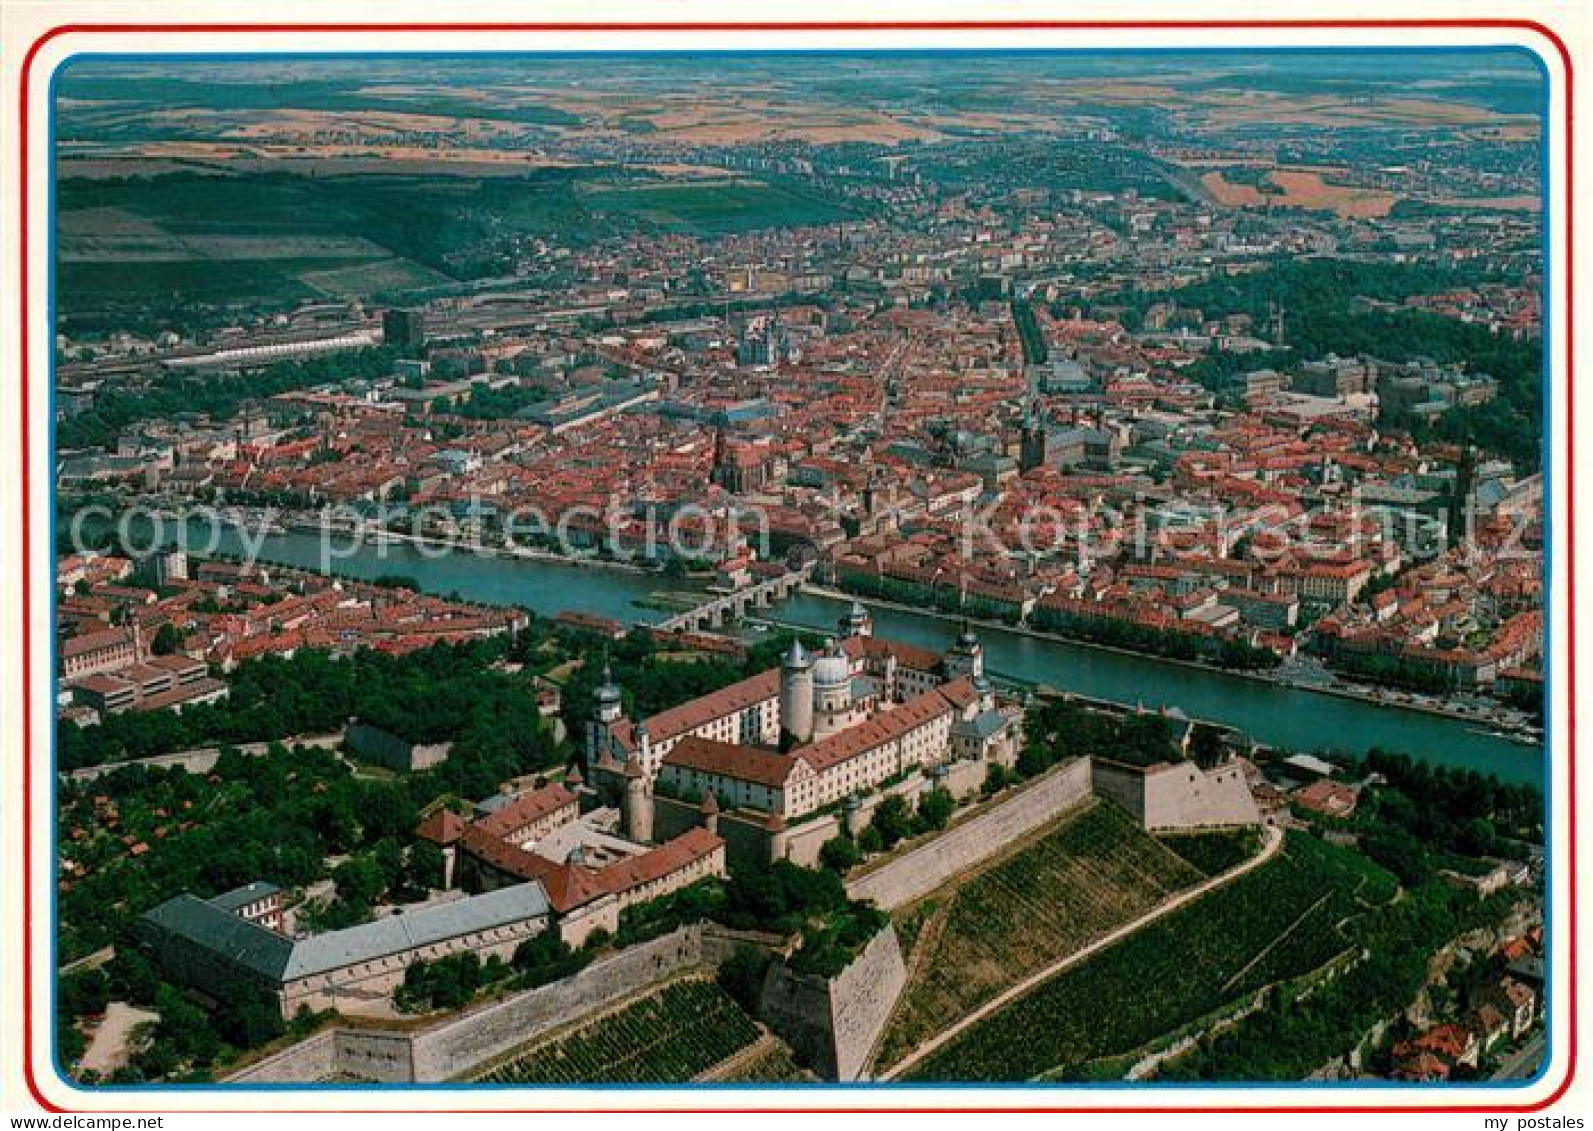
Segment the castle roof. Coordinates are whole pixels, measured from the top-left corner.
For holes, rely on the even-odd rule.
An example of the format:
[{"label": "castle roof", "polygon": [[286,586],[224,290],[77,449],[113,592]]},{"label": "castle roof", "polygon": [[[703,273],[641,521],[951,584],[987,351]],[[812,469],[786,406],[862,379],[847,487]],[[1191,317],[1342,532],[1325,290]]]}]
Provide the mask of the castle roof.
[{"label": "castle roof", "polygon": [[506,804],[475,822],[478,826],[495,835],[506,836],[552,813],[578,802],[578,796],[563,784],[552,784],[514,797]]},{"label": "castle roof", "polygon": [[824,687],[839,687],[849,684],[851,677],[851,663],[843,653],[837,651],[820,656],[813,666],[815,686]]},{"label": "castle roof", "polygon": [[255,881],[211,898],[210,903],[227,911],[235,913],[250,904],[280,893],[281,889],[276,885],[266,881]]},{"label": "castle roof", "polygon": [[450,809],[443,807],[432,813],[417,826],[415,834],[418,838],[427,840],[442,846],[451,845],[459,839],[467,823],[459,814]]},{"label": "castle roof", "polygon": [[1008,722],[1006,718],[999,710],[991,709],[979,713],[970,720],[958,719],[953,725],[954,731],[969,735],[981,741],[987,740],[1000,732]]},{"label": "castle roof", "polygon": [[214,902],[185,893],[155,907],[142,917],[146,927],[169,936],[176,936],[275,983],[288,982],[391,956],[460,936],[545,916],[550,906],[541,883],[531,882],[387,917],[348,928],[294,940],[239,917]]},{"label": "castle roof", "polygon": [[937,688],[931,689],[890,710],[883,711],[856,725],[840,731],[797,751],[795,755],[820,772],[900,737],[942,714],[960,712],[961,707],[973,701],[974,694],[970,681],[965,677]]},{"label": "castle roof", "polygon": [[646,720],[653,742],[665,741],[695,729],[707,723],[775,698],[779,692],[780,670],[771,669],[676,707],[662,712]]},{"label": "castle roof", "polygon": [[906,643],[873,637],[851,637],[842,642],[841,647],[849,657],[894,657],[898,664],[913,671],[930,672],[936,670],[942,663],[941,655],[929,649]]},{"label": "castle roof", "polygon": [[719,742],[689,735],[675,745],[664,758],[662,764],[780,789],[789,778],[797,763],[796,758],[737,744]]},{"label": "castle roof", "polygon": [[554,911],[563,913],[609,894],[619,894],[662,878],[719,849],[725,841],[705,829],[695,828],[649,851],[622,859],[597,870],[565,861],[554,861],[471,826],[461,842],[468,854],[512,876],[538,881]]},{"label": "castle roof", "polygon": [[621,689],[614,683],[610,666],[605,664],[602,675],[602,681],[596,690],[596,698],[599,703],[619,703],[622,699]]}]

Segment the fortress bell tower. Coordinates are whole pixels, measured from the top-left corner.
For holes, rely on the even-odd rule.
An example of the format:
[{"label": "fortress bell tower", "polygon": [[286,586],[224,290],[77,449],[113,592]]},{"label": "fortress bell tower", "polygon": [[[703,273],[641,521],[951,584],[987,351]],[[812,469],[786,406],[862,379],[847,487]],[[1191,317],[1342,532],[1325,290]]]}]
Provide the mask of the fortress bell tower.
[{"label": "fortress bell tower", "polygon": [[624,719],[623,697],[621,690],[613,681],[610,667],[605,663],[602,682],[595,692],[595,711],[588,723],[586,753],[589,770],[608,756],[623,762],[624,751],[615,738],[615,730]]}]

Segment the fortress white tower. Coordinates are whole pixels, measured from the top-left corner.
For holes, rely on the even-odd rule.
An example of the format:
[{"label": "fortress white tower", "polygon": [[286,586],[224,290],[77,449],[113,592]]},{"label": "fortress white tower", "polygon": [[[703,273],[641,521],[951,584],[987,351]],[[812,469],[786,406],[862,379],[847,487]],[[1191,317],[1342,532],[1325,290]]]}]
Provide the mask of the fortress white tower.
[{"label": "fortress white tower", "polygon": [[849,724],[853,705],[851,664],[845,655],[831,642],[824,653],[814,663],[812,669],[813,702],[812,709],[812,729],[815,738],[823,737]]},{"label": "fortress white tower", "polygon": [[791,742],[804,743],[811,741],[813,735],[814,691],[813,662],[799,641],[794,640],[782,661],[780,681],[780,723],[782,746]]}]

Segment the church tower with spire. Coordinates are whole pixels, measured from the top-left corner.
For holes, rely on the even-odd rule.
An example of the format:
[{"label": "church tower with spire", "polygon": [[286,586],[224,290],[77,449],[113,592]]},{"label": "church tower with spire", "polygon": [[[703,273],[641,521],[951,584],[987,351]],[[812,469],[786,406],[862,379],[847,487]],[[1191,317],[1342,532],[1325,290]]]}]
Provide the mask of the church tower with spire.
[{"label": "church tower with spire", "polygon": [[1019,460],[1020,474],[1045,466],[1048,455],[1048,438],[1044,423],[1039,418],[1035,411],[1032,397],[1026,397],[1020,433]]},{"label": "church tower with spire", "polygon": [[602,681],[595,693],[595,711],[588,723],[586,755],[589,770],[608,758],[623,762],[625,752],[615,737],[615,731],[624,720],[623,696],[620,688],[614,683],[610,666],[605,662]]},{"label": "church tower with spire", "polygon": [[714,446],[710,474],[710,482],[729,490],[731,476],[728,458],[727,440],[724,427],[720,425],[715,430]]}]

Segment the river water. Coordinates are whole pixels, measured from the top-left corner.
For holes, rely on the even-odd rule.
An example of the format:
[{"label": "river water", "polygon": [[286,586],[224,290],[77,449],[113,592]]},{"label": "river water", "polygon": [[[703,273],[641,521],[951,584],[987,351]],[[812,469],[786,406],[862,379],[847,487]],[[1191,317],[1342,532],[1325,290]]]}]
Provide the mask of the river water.
[{"label": "river water", "polygon": [[[1358,753],[1377,746],[1434,762],[1482,771],[1507,781],[1543,785],[1545,767],[1542,750],[1488,735],[1467,721],[1296,689],[1235,675],[990,628],[980,629],[988,668],[995,673],[1099,698],[1154,707],[1177,707],[1188,715],[1236,726],[1258,741],[1299,750],[1334,749]],[[661,591],[682,587],[657,576],[601,567],[455,553],[437,556],[401,542],[367,546],[324,563],[317,534],[291,532],[264,538],[260,560],[315,569],[330,563],[333,572],[368,580],[385,575],[406,575],[428,592],[492,604],[516,604],[545,616],[572,609],[629,622],[657,622],[670,614],[638,604]],[[896,609],[874,608],[875,630],[878,636],[943,650],[957,632],[954,622]],[[768,612],[778,620],[831,631],[847,605],[832,598],[802,592]],[[241,555],[243,547],[234,530],[221,532],[220,552]]]}]

